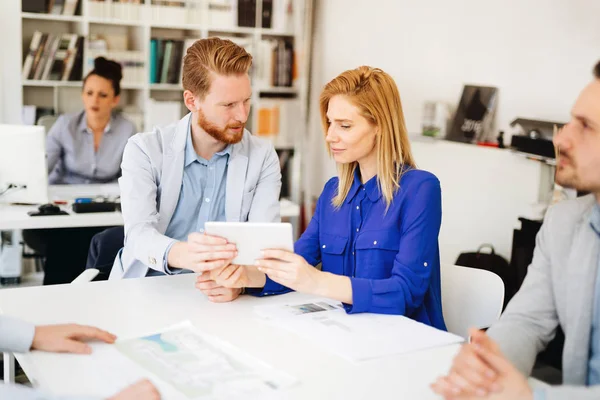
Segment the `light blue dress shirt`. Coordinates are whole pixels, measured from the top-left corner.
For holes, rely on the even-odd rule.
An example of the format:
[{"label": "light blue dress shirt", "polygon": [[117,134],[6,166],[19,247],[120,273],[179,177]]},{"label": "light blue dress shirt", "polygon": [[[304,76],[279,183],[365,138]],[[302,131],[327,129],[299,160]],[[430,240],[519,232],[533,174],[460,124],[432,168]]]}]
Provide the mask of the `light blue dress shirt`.
[{"label": "light blue dress shirt", "polygon": [[49,131],[46,140],[46,148],[49,179],[49,184],[82,184],[115,182],[120,175],[120,166],[125,146],[128,140],[137,130],[134,124],[119,114],[113,114],[101,140],[98,151],[95,151],[93,134],[87,125],[86,113],[83,111],[78,113],[61,115]]},{"label": "light blue dress shirt", "polygon": [[[228,164],[232,146],[228,145],[225,149],[214,154],[210,160],[203,159],[195,152],[192,141],[191,129],[188,125],[188,130],[185,148],[184,168],[180,193],[177,205],[173,215],[165,232],[165,236],[175,239],[173,243],[168,247],[164,257],[163,264],[166,272],[170,274],[190,271],[170,269],[167,264],[168,254],[173,244],[177,241],[186,241],[189,234],[193,232],[203,233],[206,221],[225,221],[226,181]],[[165,275],[162,272],[150,269],[146,276]]]},{"label": "light blue dress shirt", "polygon": [[[588,367],[587,386],[600,385],[600,256],[598,259],[598,271],[596,276],[595,291],[593,302],[593,312],[590,339],[590,343]],[[593,209],[590,221],[591,228],[600,236],[600,207],[597,203]],[[534,400],[545,400],[545,393],[543,389],[534,390]]]}]

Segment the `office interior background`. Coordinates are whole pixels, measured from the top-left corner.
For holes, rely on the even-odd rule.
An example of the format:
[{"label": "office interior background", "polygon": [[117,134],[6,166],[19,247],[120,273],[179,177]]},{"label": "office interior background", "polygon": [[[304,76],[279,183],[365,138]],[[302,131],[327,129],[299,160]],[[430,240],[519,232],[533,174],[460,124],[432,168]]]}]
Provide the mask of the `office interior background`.
[{"label": "office interior background", "polygon": [[[590,81],[592,67],[598,60],[600,37],[600,3],[596,0],[507,0],[500,2],[469,0],[433,0],[427,1],[393,0],[289,0],[289,7],[278,14],[279,22],[273,12],[272,28],[241,27],[235,21],[236,6],[243,0],[198,0],[198,7],[231,7],[229,16],[215,16],[216,26],[204,15],[205,26],[182,14],[152,15],[151,7],[162,2],[154,0],[131,1],[131,6],[145,7],[145,11],[119,11],[125,14],[110,14],[125,2],[78,0],[75,16],[24,14],[20,0],[9,0],[0,5],[0,124],[22,124],[32,105],[56,114],[75,110],[80,102],[81,82],[24,78],[23,65],[35,31],[83,35],[86,45],[104,35],[125,41],[125,50],[139,55],[139,75],[123,85],[122,106],[145,131],[155,123],[164,123],[162,114],[183,116],[180,82],[153,81],[150,72],[151,39],[158,38],[184,41],[213,35],[236,38],[254,53],[253,100],[250,130],[274,141],[281,157],[290,157],[285,197],[300,210],[293,217],[297,235],[310,219],[316,200],[328,179],[336,174],[335,164],[328,155],[319,115],[318,98],[323,85],[343,71],[364,65],[381,68],[394,78],[399,88],[411,144],[418,167],[434,173],[441,181],[443,218],[439,240],[442,263],[454,264],[461,253],[476,251],[483,244],[491,244],[497,254],[514,263],[516,232],[522,228],[520,218],[538,222],[555,194],[552,159],[510,148],[511,136],[527,133],[527,129],[511,123],[519,118],[565,124],[570,118],[570,110],[581,89]],[[497,88],[495,100],[488,121],[488,146],[423,135],[427,103],[441,104],[443,131],[450,131],[465,85]],[[265,70],[274,48],[292,42],[294,55],[294,79],[284,83],[270,80],[273,70]],[[89,67],[89,57],[98,54],[86,47],[83,68]],[[502,131],[506,148],[495,147],[497,135]],[[113,6],[113,11],[99,11],[101,6]],[[276,123],[272,113],[276,107],[278,116]]]},{"label": "office interior background", "polygon": [[[326,152],[318,112],[318,95],[324,84],[342,71],[362,65],[378,66],[393,76],[399,87],[408,129],[414,139],[412,143],[418,166],[439,175],[443,191],[443,222],[440,237],[441,254],[444,261],[453,262],[460,252],[475,249],[482,243],[492,243],[499,254],[510,257],[513,228],[518,227],[518,216],[530,216],[532,205],[542,197],[539,192],[546,189],[548,177],[544,167],[504,151],[437,141],[421,141],[424,102],[439,101],[456,110],[464,84],[474,84],[499,88],[493,132],[506,131],[505,142],[510,143],[510,122],[519,117],[550,121],[567,122],[574,99],[589,77],[589,70],[595,59],[600,30],[595,19],[600,3],[590,0],[579,0],[571,2],[534,0],[497,3],[457,0],[452,2],[436,1],[419,4],[408,1],[375,0],[367,3],[360,1],[329,0],[315,1],[307,22],[297,17],[296,30],[311,26],[298,41],[295,51],[299,61],[308,63],[294,83],[297,89],[293,96],[300,97],[306,92],[308,122],[293,120],[291,126],[299,127],[291,140],[297,149],[299,168],[293,189],[296,201],[302,201],[310,215],[310,204],[336,169]],[[31,35],[35,25],[52,29],[77,29],[78,22],[31,21],[21,15],[20,1],[10,1],[3,5],[0,39],[3,50],[0,106],[2,123],[22,123],[22,105],[33,96],[53,97],[52,88],[27,88],[21,78],[24,49],[30,44],[24,33]],[[90,22],[90,31],[135,34],[135,26],[125,29]],[[59,96],[78,96],[77,87],[59,90]],[[176,35],[190,37],[202,32],[177,30]],[[179,92],[158,95],[177,100]],[[297,113],[295,118],[304,118],[305,113]]]}]

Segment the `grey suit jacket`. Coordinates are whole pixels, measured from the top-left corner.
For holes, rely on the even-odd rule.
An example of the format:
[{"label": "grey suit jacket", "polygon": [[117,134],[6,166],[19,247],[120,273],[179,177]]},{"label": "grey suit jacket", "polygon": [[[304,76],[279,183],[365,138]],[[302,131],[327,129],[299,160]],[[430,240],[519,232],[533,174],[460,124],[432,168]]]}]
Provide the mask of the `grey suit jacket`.
[{"label": "grey suit jacket", "polygon": [[[164,272],[163,259],[166,249],[175,240],[164,235],[178,202],[183,175],[186,140],[191,113],[177,122],[164,127],[157,127],[151,132],[137,134],[130,139],[125,148],[122,165],[122,175],[119,180],[122,210],[125,228],[125,246],[116,258],[109,279],[144,277],[149,268]],[[227,221],[280,222],[279,194],[281,187],[281,175],[279,161],[273,146],[269,141],[256,137],[245,130],[242,141],[233,146],[228,165],[225,208]]]},{"label": "grey suit jacket", "polygon": [[600,240],[590,225],[590,217],[595,200],[592,194],[580,198],[559,203],[548,210],[542,227],[536,239],[536,246],[533,259],[522,287],[509,304],[498,322],[488,330],[488,334],[497,342],[504,353],[523,374],[529,375],[538,353],[543,350],[554,336],[558,324],[562,327],[566,336],[563,357],[563,386],[555,386],[546,390],[546,399],[600,399],[600,386],[586,387],[590,342],[594,293],[600,244]]}]

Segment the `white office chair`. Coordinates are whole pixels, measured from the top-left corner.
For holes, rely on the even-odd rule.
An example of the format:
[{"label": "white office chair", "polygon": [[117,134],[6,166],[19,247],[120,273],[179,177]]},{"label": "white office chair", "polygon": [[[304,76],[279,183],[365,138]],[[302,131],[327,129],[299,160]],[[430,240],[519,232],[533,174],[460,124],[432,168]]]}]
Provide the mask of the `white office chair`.
[{"label": "white office chair", "polygon": [[99,271],[100,270],[93,268],[91,268],[84,271],[70,283],[73,284],[81,284],[90,282],[98,275]]},{"label": "white office chair", "polygon": [[485,270],[445,264],[441,264],[441,289],[443,316],[449,332],[468,338],[468,329],[472,327],[481,328],[486,328],[492,325],[499,317],[502,311],[504,296],[504,284],[499,276],[491,272]]}]

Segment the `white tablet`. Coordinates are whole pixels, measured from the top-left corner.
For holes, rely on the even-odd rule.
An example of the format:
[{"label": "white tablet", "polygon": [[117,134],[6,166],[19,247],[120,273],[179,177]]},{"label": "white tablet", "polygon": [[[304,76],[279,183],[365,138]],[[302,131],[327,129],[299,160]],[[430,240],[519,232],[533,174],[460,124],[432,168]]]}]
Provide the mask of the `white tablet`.
[{"label": "white tablet", "polygon": [[265,249],[280,249],[293,251],[293,244],[292,225],[289,223],[268,223],[246,222],[205,222],[205,234],[226,238],[231,243],[236,244],[238,255],[232,262],[233,264],[248,265],[254,265],[257,259],[262,258],[261,251]]}]

